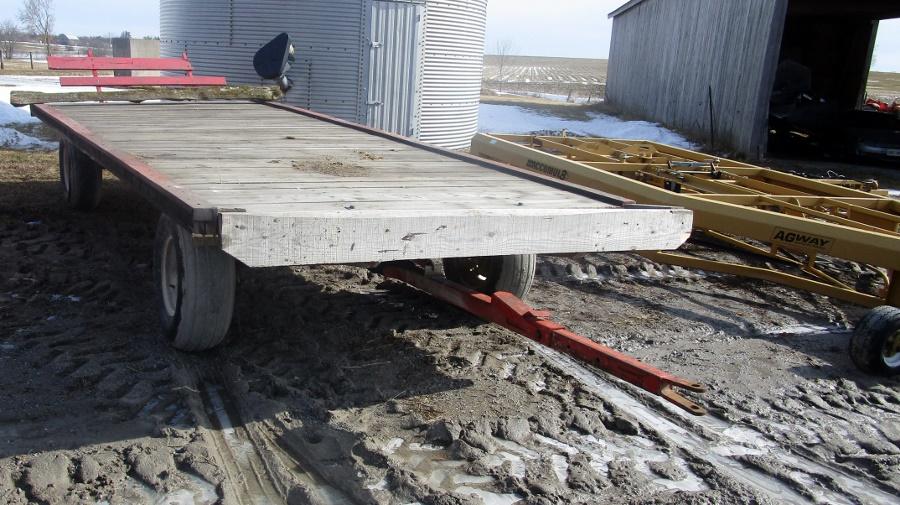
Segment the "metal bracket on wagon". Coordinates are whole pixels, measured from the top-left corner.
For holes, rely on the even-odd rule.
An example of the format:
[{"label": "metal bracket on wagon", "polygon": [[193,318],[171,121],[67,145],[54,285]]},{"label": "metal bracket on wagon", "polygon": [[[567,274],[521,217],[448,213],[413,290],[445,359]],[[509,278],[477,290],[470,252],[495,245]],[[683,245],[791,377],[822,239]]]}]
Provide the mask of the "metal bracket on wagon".
[{"label": "metal bracket on wagon", "polygon": [[489,322],[493,322],[518,333],[540,344],[568,354],[582,361],[595,366],[623,380],[661,397],[693,415],[701,416],[707,413],[706,409],[677,392],[678,388],[702,394],[707,389],[702,384],[679,377],[653,367],[571,331],[551,320],[549,312],[534,309],[513,294],[501,291],[489,295],[475,291],[440,277],[430,277],[415,269],[399,264],[383,264],[378,270],[385,276],[401,281]]}]

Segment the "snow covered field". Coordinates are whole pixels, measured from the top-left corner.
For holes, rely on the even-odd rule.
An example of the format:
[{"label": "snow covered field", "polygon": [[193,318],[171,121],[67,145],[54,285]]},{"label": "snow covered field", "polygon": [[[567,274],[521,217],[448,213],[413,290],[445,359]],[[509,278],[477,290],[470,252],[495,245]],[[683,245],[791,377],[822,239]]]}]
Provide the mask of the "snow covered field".
[{"label": "snow covered field", "polygon": [[690,149],[698,147],[682,136],[655,123],[643,121],[626,121],[604,114],[588,112],[589,120],[575,120],[542,114],[535,110],[517,106],[505,105],[480,104],[479,132],[519,134],[526,134],[534,132],[567,130],[571,134],[586,136],[638,140],[647,140]]},{"label": "snow covered field", "polygon": [[607,61],[595,59],[565,58],[518,56],[505,56],[501,70],[501,57],[494,55],[486,55],[484,63],[484,80],[496,82],[517,83],[552,83],[594,85],[599,85],[605,83],[607,70]]}]

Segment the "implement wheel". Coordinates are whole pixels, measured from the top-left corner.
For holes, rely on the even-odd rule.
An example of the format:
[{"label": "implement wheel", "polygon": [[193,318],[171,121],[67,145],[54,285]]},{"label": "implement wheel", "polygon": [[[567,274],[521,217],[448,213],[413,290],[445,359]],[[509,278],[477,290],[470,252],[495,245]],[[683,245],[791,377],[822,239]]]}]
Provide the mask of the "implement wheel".
[{"label": "implement wheel", "polygon": [[59,147],[59,166],[61,187],[67,203],[74,209],[86,211],[93,210],[99,205],[101,194],[102,170],[94,161],[68,141],[61,141]]},{"label": "implement wheel", "polygon": [[850,356],[854,363],[864,372],[881,375],[895,375],[900,373],[900,309],[890,306],[880,306],[870,311],[861,319],[854,332],[850,342]]},{"label": "implement wheel", "polygon": [[509,255],[505,256],[450,258],[443,259],[444,276],[448,279],[476,291],[489,294],[499,291],[509,292],[524,300],[531,287],[535,276],[536,264],[536,255]]},{"label": "implement wheel", "polygon": [[154,248],[154,273],[159,301],[159,311],[163,332],[175,348],[185,351],[200,351],[213,348],[223,341],[231,324],[235,291],[235,261],[217,247],[195,245],[191,233],[163,214],[158,223]]}]

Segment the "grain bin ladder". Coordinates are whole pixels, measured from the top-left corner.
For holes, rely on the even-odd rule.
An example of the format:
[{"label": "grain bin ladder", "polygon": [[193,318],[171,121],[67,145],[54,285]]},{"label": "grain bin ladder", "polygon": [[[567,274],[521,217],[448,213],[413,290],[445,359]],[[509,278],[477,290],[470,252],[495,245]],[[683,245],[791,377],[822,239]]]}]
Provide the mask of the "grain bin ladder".
[{"label": "grain bin ladder", "polygon": [[[694,230],[731,247],[800,269],[805,276],[795,275],[769,267],[759,267],[671,252],[643,252],[652,261],[770,281],[869,307],[887,305],[900,308],[900,283],[895,281],[900,265],[900,201],[875,192],[871,183],[837,180],[815,180],[652,142],[554,136],[479,134],[473,138],[471,153],[591,188],[620,195],[643,204],[678,206],[694,210]],[[824,272],[817,263],[821,254],[865,264],[884,284],[877,294],[861,291]],[[896,332],[865,345],[883,345],[881,362],[868,366],[853,358],[861,368],[890,373],[900,373],[900,331],[885,327],[884,332]],[[850,348],[862,340],[855,335]]]}]

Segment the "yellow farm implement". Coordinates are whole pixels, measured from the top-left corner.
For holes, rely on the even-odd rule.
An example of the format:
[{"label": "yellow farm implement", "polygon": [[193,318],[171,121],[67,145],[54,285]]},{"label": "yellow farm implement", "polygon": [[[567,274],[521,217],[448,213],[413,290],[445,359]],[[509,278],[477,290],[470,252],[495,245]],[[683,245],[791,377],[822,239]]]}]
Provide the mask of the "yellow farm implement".
[{"label": "yellow farm implement", "polygon": [[[870,182],[811,179],[653,142],[553,136],[476,134],[470,153],[635,200],[638,204],[678,206],[694,210],[694,230],[735,248],[796,267],[799,275],[768,267],[708,259],[683,253],[663,252],[642,252],[646,257],[657,262],[775,282],[869,307],[884,305],[900,307],[900,283],[894,279],[900,267],[900,201],[884,195]],[[853,261],[870,267],[873,274],[883,279],[879,290],[863,292],[824,271],[818,261],[822,255]],[[886,330],[891,335],[876,338],[880,360],[862,364],[855,356],[854,361],[866,370],[896,373],[900,370],[900,328]],[[889,309],[892,320],[900,318],[898,309]]]}]

